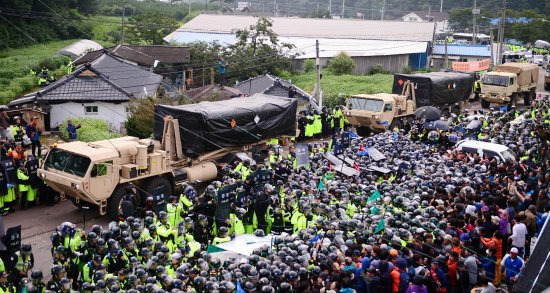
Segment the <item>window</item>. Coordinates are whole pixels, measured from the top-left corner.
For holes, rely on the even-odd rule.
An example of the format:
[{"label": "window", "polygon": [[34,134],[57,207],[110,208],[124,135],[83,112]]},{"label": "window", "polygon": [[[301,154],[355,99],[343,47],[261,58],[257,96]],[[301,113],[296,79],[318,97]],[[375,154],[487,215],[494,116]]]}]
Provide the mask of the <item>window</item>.
[{"label": "window", "polygon": [[98,115],[98,106],[85,106],[85,114],[88,115]]},{"label": "window", "polygon": [[52,149],[48,155],[45,164],[46,168],[51,168],[81,177],[85,175],[91,160],[87,157],[67,152],[61,149]]},{"label": "window", "polygon": [[93,165],[91,172],[91,177],[97,177],[107,175],[108,171],[108,165],[112,165],[112,161],[107,161],[109,162],[98,163]]},{"label": "window", "polygon": [[498,158],[496,159],[500,161],[501,158],[500,158],[499,154],[493,151],[488,150],[484,150],[484,156],[485,154],[487,155],[489,159]]},{"label": "window", "polygon": [[349,104],[351,109],[359,110],[363,110],[377,112],[381,110],[382,109],[383,101],[378,100],[359,98],[355,98],[353,97],[349,99]]},{"label": "window", "polygon": [[474,153],[478,153],[478,150],[474,148],[467,147],[463,147],[462,150],[462,152],[474,154]]},{"label": "window", "polygon": [[488,85],[504,86],[508,86],[509,78],[505,76],[491,75],[486,74],[483,78],[483,84]]},{"label": "window", "polygon": [[392,104],[385,104],[384,106],[384,110],[382,111],[387,112],[391,112],[392,110]]}]

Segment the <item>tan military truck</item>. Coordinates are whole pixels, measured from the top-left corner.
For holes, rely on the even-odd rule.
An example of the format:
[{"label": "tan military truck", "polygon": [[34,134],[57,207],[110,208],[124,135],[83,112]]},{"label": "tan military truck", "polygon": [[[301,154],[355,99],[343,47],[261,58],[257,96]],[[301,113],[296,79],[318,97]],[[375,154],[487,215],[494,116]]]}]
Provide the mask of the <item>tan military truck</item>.
[{"label": "tan military truck", "polygon": [[413,89],[411,94],[406,93],[402,95],[382,93],[369,95],[362,94],[350,96],[347,101],[347,106],[345,112],[346,117],[351,125],[355,126],[358,133],[360,136],[368,135],[369,131],[380,132],[402,126],[402,118],[412,119],[412,115],[416,110],[416,103]]},{"label": "tan military truck", "polygon": [[538,81],[539,68],[536,64],[524,63],[505,63],[494,67],[492,71],[483,76],[480,95],[481,99],[481,104],[483,108],[489,108],[491,103],[504,104],[511,106],[515,106],[518,99],[522,98],[526,106],[530,105],[536,94],[536,89]]},{"label": "tan military truck", "polygon": [[[154,194],[159,188],[163,188],[165,197],[172,195],[177,185],[184,182],[206,182],[217,178],[217,166],[214,160],[221,158],[230,153],[245,152],[263,145],[269,138],[295,135],[297,100],[264,95],[254,95],[250,97],[236,98],[228,101],[210,102],[180,106],[170,106],[156,105],[155,136],[161,140],[141,139],[130,136],[88,143],[79,141],[60,144],[50,150],[38,172],[38,176],[49,186],[60,194],[62,198],[69,197],[76,206],[81,207],[88,202],[98,206],[101,216],[106,214],[111,218],[116,218],[119,213],[121,199],[127,194],[126,183],[133,183],[139,190],[139,198],[133,199],[135,207],[144,203],[146,197]],[[200,115],[205,119],[196,119],[204,123],[212,123],[224,135],[216,134],[212,137],[208,136],[208,126],[181,124],[192,112]],[[200,144],[204,145],[203,152],[194,156],[189,155],[191,146],[195,148]],[[191,137],[195,138],[192,144],[185,143]],[[216,149],[210,148],[206,143],[217,145]],[[229,121],[225,115],[231,115]],[[229,141],[232,136],[235,141]],[[201,110],[197,111],[200,104]]]}]

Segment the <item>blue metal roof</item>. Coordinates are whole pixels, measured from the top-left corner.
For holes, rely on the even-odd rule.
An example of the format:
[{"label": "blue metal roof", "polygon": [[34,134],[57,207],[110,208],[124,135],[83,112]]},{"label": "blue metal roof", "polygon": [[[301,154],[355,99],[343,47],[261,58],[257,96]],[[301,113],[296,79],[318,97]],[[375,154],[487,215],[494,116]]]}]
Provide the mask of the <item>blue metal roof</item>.
[{"label": "blue metal roof", "polygon": [[[447,54],[450,56],[469,56],[482,57],[486,57],[490,58],[491,56],[490,45],[481,45],[459,44],[447,44]],[[434,46],[433,55],[445,55],[445,44],[437,44]]]}]

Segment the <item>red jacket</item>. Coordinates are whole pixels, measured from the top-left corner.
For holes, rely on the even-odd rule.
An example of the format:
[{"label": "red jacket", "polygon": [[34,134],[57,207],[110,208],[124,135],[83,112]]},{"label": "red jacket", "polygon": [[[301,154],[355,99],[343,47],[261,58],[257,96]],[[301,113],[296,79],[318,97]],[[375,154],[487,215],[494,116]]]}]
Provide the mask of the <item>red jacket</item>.
[{"label": "red jacket", "polygon": [[450,283],[452,287],[455,287],[457,282],[457,269],[458,261],[449,259],[447,262],[448,271],[449,279]]}]

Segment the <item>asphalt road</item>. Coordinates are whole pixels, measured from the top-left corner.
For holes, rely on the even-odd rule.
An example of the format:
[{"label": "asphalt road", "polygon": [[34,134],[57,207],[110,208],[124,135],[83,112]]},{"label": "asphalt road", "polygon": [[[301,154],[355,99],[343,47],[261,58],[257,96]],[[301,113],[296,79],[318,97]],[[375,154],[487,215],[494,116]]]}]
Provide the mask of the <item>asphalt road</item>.
[{"label": "asphalt road", "polygon": [[[83,214],[79,209],[77,209],[68,199],[54,206],[40,206],[25,210],[18,211],[3,218],[5,229],[18,225],[22,225],[22,243],[31,243],[35,259],[35,268],[41,269],[47,278],[50,274],[50,269],[52,260],[50,251],[51,247],[50,236],[57,226],[63,222],[67,221],[77,224],[78,227],[83,228],[84,223]],[[105,217],[99,215],[96,208],[86,212],[86,227],[88,232],[92,224],[98,224],[106,227],[110,221]],[[545,71],[541,69],[537,91],[537,94],[550,95],[550,92],[544,91],[544,79]],[[480,109],[480,102],[476,101],[468,106],[471,111]],[[522,102],[517,106],[522,106]]]}]

